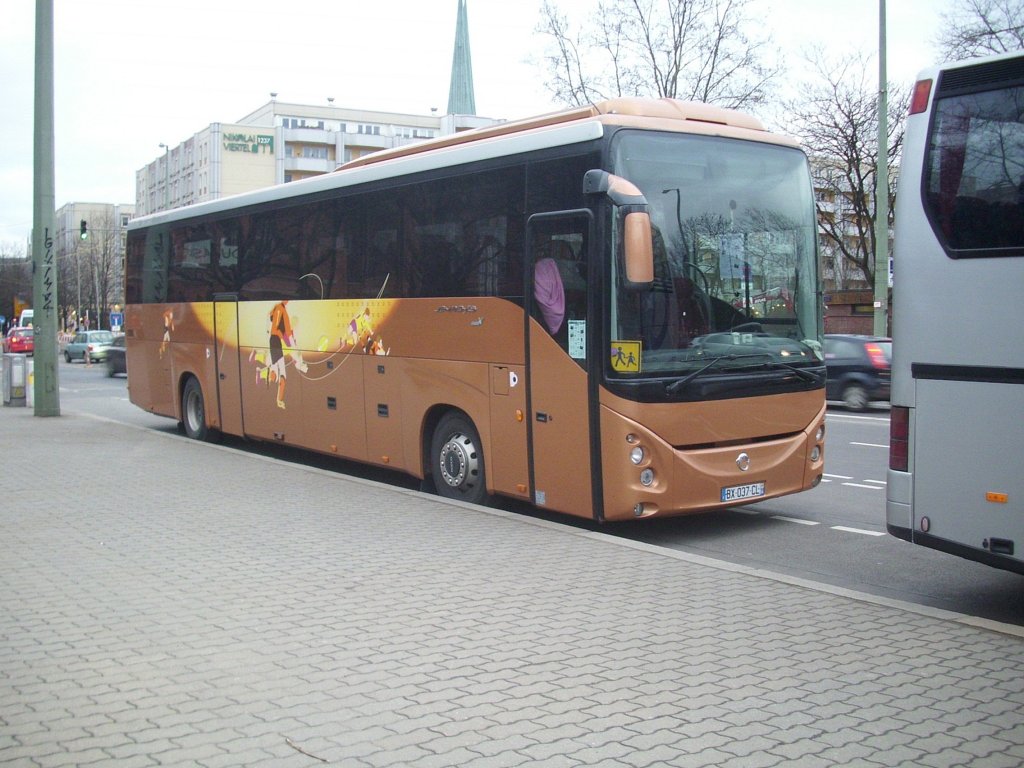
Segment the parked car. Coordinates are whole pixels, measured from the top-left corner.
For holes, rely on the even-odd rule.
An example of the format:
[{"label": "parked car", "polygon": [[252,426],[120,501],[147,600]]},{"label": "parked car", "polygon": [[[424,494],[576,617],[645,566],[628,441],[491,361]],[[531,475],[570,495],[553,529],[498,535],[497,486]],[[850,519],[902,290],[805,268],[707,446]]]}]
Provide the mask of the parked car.
[{"label": "parked car", "polygon": [[825,361],[827,372],[826,398],[830,400],[840,400],[851,410],[864,411],[872,401],[888,401],[890,397],[892,343],[890,338],[861,335],[827,334],[824,338]]},{"label": "parked car", "polygon": [[3,351],[13,353],[24,353],[30,355],[34,354],[34,329],[30,327],[16,327],[9,330],[3,342]]},{"label": "parked car", "polygon": [[107,355],[106,359],[108,374],[111,378],[119,373],[123,373],[127,375],[126,360],[125,335],[121,334],[116,336],[107,350]]},{"label": "parked car", "polygon": [[108,351],[114,339],[113,333],[109,331],[97,330],[81,331],[75,334],[71,342],[66,345],[64,353],[65,360],[70,363],[73,359],[85,360],[86,351],[91,361],[101,361],[106,360]]}]

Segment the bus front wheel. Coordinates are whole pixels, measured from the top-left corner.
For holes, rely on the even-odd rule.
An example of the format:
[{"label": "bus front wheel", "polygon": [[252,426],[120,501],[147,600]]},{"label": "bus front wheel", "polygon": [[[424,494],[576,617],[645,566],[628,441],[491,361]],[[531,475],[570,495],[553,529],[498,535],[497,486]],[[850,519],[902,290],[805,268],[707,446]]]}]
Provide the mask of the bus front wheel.
[{"label": "bus front wheel", "polygon": [[449,412],[440,421],[434,431],[431,443],[431,474],[438,494],[444,497],[479,504],[486,504],[488,500],[481,440],[472,422],[461,413]]},{"label": "bus front wheel", "polygon": [[181,406],[182,424],[185,435],[192,439],[203,441],[212,441],[212,432],[206,423],[204,398],[200,384],[194,377],[190,377],[183,390]]}]

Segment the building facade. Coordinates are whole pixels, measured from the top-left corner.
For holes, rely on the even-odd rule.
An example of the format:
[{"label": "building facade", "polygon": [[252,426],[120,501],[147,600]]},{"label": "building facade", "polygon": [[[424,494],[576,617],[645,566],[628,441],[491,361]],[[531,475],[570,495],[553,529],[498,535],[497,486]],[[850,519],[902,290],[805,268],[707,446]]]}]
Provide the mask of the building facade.
[{"label": "building facade", "polygon": [[470,115],[417,115],[350,109],[327,104],[323,106],[286,103],[274,99],[234,123],[213,123],[165,152],[136,172],[136,211],[139,216],[331,172],[344,163],[376,151],[465,130],[490,125],[499,121]]},{"label": "building facade", "polygon": [[[872,264],[875,232],[873,215],[875,204],[872,191],[861,192],[853,188],[843,168],[833,160],[818,157],[811,160],[812,179],[817,210],[825,327],[826,333],[873,333],[875,308],[874,285],[868,281],[861,267],[849,258],[848,254],[857,254],[858,258]],[[891,225],[888,232],[888,257],[889,287],[892,287],[893,230]],[[890,168],[890,175],[894,184],[897,170]]]},{"label": "building facade", "polygon": [[[58,269],[59,326],[66,331],[81,327],[109,328],[109,314],[124,305],[124,265],[128,222],[135,216],[135,206],[131,204],[72,202],[60,207],[55,214],[55,247]],[[86,237],[82,238],[83,224]]]}]

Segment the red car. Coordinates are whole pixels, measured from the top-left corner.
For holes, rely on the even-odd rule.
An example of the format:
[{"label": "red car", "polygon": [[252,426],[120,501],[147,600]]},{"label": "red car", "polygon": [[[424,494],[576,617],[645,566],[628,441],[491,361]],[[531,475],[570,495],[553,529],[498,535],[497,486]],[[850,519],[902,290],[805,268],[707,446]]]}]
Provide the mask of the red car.
[{"label": "red car", "polygon": [[4,340],[4,351],[12,353],[20,353],[33,354],[34,350],[34,329],[30,327],[17,327],[11,329]]}]

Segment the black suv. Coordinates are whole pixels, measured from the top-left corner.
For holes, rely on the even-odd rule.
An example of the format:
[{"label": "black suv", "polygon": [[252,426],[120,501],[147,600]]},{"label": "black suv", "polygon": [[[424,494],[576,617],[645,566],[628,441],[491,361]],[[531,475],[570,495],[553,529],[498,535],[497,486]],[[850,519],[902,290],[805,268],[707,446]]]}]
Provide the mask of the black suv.
[{"label": "black suv", "polygon": [[840,400],[851,410],[861,411],[866,409],[871,401],[888,401],[890,397],[892,343],[890,338],[858,335],[826,334],[824,338],[825,361],[827,372],[826,398],[830,400]]}]

